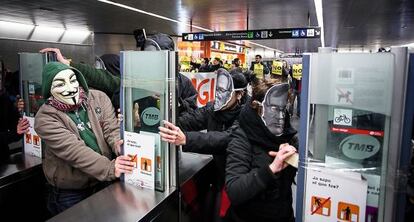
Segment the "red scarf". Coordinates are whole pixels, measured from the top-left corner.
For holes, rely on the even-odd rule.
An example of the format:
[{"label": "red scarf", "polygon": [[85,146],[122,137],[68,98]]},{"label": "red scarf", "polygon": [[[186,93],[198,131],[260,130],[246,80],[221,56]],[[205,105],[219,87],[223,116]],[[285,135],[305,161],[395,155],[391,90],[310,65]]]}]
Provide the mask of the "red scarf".
[{"label": "red scarf", "polygon": [[74,105],[70,105],[62,102],[56,99],[55,97],[51,96],[46,102],[46,104],[50,105],[55,108],[63,112],[68,112],[78,110],[79,107],[83,105],[87,106],[87,97],[85,92],[83,88],[81,87],[79,87],[79,101],[78,103]]}]

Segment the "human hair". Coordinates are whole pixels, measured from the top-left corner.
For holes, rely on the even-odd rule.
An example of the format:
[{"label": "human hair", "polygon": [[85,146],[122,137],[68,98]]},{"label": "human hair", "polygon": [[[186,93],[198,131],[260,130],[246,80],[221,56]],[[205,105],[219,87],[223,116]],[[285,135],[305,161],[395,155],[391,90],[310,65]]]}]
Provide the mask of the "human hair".
[{"label": "human hair", "polygon": [[261,59],[262,59],[262,56],[258,54],[258,55],[255,56],[255,58],[258,57]]},{"label": "human hair", "polygon": [[251,107],[256,111],[261,107],[259,102],[262,102],[264,98],[267,91],[274,85],[282,83],[280,79],[267,79],[269,80],[263,79],[259,79],[253,83],[252,88]]},{"label": "human hair", "polygon": [[235,67],[239,67],[240,66],[240,62],[239,58],[235,58],[232,62],[233,65],[235,65]]}]

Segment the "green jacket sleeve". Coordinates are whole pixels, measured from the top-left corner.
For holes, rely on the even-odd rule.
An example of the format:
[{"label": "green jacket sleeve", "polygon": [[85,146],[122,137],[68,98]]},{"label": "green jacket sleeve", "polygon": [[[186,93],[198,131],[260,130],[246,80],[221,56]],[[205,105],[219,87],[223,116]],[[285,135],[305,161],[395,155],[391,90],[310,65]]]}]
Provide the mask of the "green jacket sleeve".
[{"label": "green jacket sleeve", "polygon": [[81,64],[71,63],[70,65],[75,68],[79,70],[82,73],[86,80],[89,87],[102,91],[108,95],[110,98],[117,91],[119,90],[120,86],[120,78],[111,74],[108,70],[97,69],[89,65],[85,64]]}]

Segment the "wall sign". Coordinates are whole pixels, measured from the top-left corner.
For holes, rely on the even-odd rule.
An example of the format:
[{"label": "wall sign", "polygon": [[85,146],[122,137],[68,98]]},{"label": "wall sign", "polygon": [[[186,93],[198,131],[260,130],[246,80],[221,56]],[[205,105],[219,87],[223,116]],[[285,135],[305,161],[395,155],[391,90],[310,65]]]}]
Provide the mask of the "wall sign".
[{"label": "wall sign", "polygon": [[341,142],[339,146],[345,156],[352,159],[359,160],[365,159],[374,156],[380,149],[380,143],[375,137],[364,135],[352,135],[348,137],[347,137],[343,140]]},{"label": "wall sign", "polygon": [[142,113],[141,118],[146,125],[149,126],[153,126],[159,123],[160,121],[160,110],[154,107],[147,107]]},{"label": "wall sign", "polygon": [[253,30],[232,31],[210,32],[186,33],[182,33],[182,41],[204,41],[227,40],[252,40],[275,39],[292,39],[315,38],[320,38],[321,31],[319,27],[305,27],[303,28],[293,28],[275,29]]}]

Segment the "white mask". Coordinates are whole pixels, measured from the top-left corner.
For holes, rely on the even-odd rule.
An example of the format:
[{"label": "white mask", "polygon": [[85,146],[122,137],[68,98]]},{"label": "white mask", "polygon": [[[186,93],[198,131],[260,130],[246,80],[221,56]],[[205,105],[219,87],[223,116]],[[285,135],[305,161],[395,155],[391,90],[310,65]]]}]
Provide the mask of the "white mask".
[{"label": "white mask", "polygon": [[52,82],[51,90],[50,91],[53,97],[54,97],[59,101],[66,104],[71,105],[76,105],[79,101],[79,82],[78,82],[75,74],[72,70],[68,69],[59,72],[54,78]]},{"label": "white mask", "polygon": [[275,136],[279,136],[283,134],[285,122],[286,109],[287,101],[289,86],[286,82],[272,86],[266,93],[264,99],[261,104],[262,104],[263,108],[261,117],[264,123],[267,127]]}]

